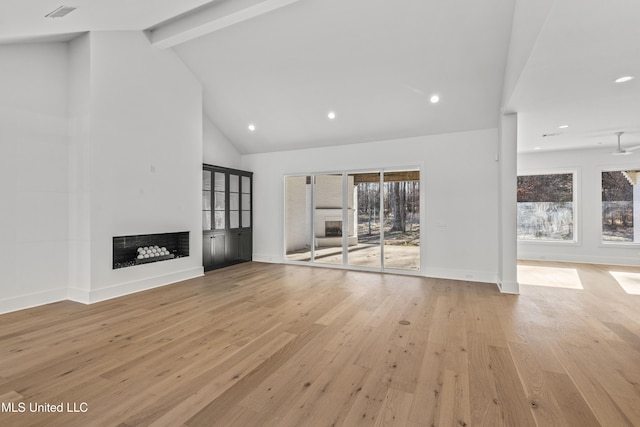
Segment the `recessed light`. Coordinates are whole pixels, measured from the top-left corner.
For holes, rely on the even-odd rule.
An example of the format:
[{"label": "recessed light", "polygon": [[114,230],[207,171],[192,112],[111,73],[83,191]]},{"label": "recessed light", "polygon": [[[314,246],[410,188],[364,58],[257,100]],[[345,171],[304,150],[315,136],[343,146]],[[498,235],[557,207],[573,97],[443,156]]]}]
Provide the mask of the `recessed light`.
[{"label": "recessed light", "polygon": [[565,129],[569,127],[569,125],[561,125],[560,124],[559,129]]},{"label": "recessed light", "polygon": [[632,76],[624,76],[615,80],[616,83],[621,83],[629,81],[635,78]]},{"label": "recessed light", "polygon": [[430,101],[431,103],[435,103],[439,102],[440,99],[438,95],[435,94],[431,96]]},{"label": "recessed light", "polygon": [[254,132],[256,129],[255,125],[252,123],[248,125],[248,130],[252,132]]},{"label": "recessed light", "polygon": [[540,147],[534,147],[534,150],[539,150],[542,148]]},{"label": "recessed light", "polygon": [[330,111],[327,115],[327,116],[330,120],[334,120],[336,117],[336,115],[334,111]]}]

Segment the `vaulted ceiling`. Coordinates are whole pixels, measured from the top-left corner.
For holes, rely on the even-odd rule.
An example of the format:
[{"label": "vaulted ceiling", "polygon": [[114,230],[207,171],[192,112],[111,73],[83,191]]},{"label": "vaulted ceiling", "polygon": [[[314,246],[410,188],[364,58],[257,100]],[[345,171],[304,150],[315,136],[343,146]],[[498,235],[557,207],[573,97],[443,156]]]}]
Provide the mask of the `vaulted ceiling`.
[{"label": "vaulted ceiling", "polygon": [[[61,4],[48,0],[6,0],[0,3],[0,43],[67,40],[84,31],[146,30],[151,42],[159,49],[173,49],[204,85],[204,113],[243,154],[324,146],[497,127],[502,110],[519,114],[518,144],[520,152],[588,147],[610,150],[616,142],[614,131],[624,131],[623,144],[640,144],[640,24],[640,2],[636,0],[409,0],[398,2],[383,0],[202,0],[161,1],[153,0],[97,0],[73,3],[78,8],[63,18],[44,18]],[[629,75],[637,78],[625,83],[613,83],[616,78]],[[439,95],[439,102],[431,103],[432,95]]]}]

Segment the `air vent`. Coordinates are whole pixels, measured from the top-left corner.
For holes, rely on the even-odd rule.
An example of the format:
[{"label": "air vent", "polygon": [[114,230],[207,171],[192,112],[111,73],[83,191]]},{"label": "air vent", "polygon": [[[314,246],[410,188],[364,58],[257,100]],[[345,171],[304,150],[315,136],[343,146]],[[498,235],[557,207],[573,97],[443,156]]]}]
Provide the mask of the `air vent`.
[{"label": "air vent", "polygon": [[58,18],[63,17],[70,13],[71,12],[77,8],[75,7],[61,6],[56,9],[45,16],[45,17],[54,18]]}]

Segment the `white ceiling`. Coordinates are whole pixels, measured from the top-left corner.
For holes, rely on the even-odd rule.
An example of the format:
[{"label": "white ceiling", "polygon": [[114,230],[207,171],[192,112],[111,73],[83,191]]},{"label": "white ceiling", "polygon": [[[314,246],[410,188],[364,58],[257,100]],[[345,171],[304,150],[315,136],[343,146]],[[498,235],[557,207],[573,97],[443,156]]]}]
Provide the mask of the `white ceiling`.
[{"label": "white ceiling", "polygon": [[[433,0],[223,0],[97,0],[68,3],[79,8],[63,18],[51,19],[44,16],[63,4],[48,0],[1,0],[0,5],[0,43],[68,39],[80,32],[99,30],[156,30],[149,36],[158,48],[173,48],[204,85],[205,113],[243,154],[340,144],[497,127],[501,108],[519,113],[519,152],[601,146],[608,151],[616,143],[614,131],[625,130],[622,141],[632,146],[640,141],[640,0]],[[638,78],[624,84],[613,84],[614,78],[631,74]],[[530,43],[523,43],[520,29],[527,28]],[[435,92],[442,98],[437,105],[428,100]],[[326,118],[330,109],[338,116],[332,121]],[[256,132],[248,132],[248,123],[255,123]],[[503,93],[506,69],[507,91]]]},{"label": "white ceiling", "polygon": [[[304,0],[267,14],[177,46],[175,50],[205,84],[205,110],[218,127],[244,152],[267,151],[302,148],[496,127],[512,12],[504,0],[404,1],[402,5],[386,0]],[[431,94],[440,94],[441,101],[436,105],[430,102]],[[246,131],[249,122],[254,122],[257,130],[253,133]],[[337,116],[333,122],[326,118],[331,109]]]},{"label": "white ceiling", "polygon": [[[584,147],[603,147],[607,151],[616,144],[615,131],[624,131],[622,145],[640,145],[640,0],[556,0],[553,4],[521,75],[516,89],[506,106],[519,114],[519,151],[550,150]],[[615,84],[613,80],[626,75],[636,76],[631,82]],[[560,134],[543,138],[542,134]],[[570,125],[565,129],[558,129],[562,125]]]}]

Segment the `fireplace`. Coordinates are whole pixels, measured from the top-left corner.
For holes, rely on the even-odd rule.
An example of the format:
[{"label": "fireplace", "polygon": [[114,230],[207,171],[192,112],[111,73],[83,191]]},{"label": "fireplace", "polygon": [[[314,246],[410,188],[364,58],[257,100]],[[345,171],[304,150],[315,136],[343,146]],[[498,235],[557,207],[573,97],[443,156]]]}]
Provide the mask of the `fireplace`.
[{"label": "fireplace", "polygon": [[189,232],[175,232],[169,233],[122,236],[113,237],[113,269],[116,269],[154,262],[163,261],[189,256]]},{"label": "fireplace", "polygon": [[341,237],[342,235],[342,221],[325,221],[325,236],[323,237]]},{"label": "fireplace", "polygon": [[343,232],[346,233],[347,241],[349,246],[356,245],[358,238],[355,229],[355,211],[349,207],[348,212],[348,223],[342,221],[344,210],[340,208],[315,208],[314,235],[314,240],[316,247],[338,247],[342,246]]}]

